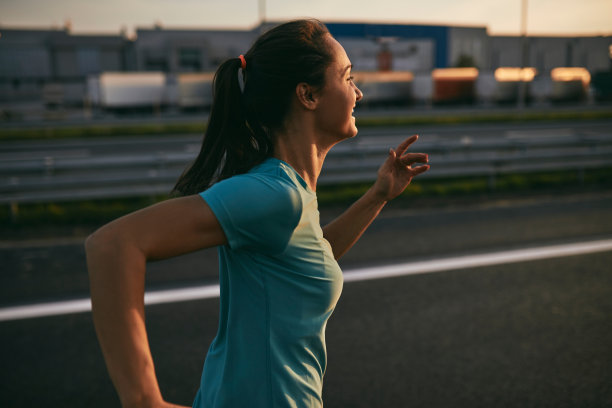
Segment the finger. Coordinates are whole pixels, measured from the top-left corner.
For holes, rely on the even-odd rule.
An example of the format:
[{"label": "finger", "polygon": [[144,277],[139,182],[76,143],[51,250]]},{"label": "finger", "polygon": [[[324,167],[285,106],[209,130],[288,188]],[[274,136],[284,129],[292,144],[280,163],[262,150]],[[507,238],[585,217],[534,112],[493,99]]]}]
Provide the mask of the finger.
[{"label": "finger", "polygon": [[382,172],[391,172],[395,165],[396,161],[396,155],[395,151],[391,148],[390,148],[386,159],[381,165],[379,168],[379,173]]},{"label": "finger", "polygon": [[396,150],[397,155],[401,157],[411,144],[415,142],[418,138],[418,135],[412,135],[399,144]]},{"label": "finger", "polygon": [[407,153],[401,157],[402,164],[406,165],[410,165],[414,163],[428,163],[428,154],[420,153]]},{"label": "finger", "polygon": [[414,177],[423,173],[429,170],[430,166],[428,165],[423,165],[411,169],[411,173],[413,177]]},{"label": "finger", "polygon": [[398,157],[394,149],[390,148],[389,151],[387,159],[383,164],[385,166],[393,166],[395,162]]}]

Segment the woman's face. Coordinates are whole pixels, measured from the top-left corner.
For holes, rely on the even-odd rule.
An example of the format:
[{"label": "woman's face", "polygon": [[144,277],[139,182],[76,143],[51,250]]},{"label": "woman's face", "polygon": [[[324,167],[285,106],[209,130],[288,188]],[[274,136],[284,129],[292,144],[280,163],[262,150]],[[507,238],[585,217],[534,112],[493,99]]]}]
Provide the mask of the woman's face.
[{"label": "woman's face", "polygon": [[344,139],[354,137],[357,133],[353,111],[357,101],[361,100],[363,95],[354,83],[351,73],[352,65],[343,47],[329,34],[326,39],[333,55],[333,61],[326,71],[325,85],[319,92],[317,96],[319,100],[317,107],[317,125],[324,137],[331,137],[334,143]]}]

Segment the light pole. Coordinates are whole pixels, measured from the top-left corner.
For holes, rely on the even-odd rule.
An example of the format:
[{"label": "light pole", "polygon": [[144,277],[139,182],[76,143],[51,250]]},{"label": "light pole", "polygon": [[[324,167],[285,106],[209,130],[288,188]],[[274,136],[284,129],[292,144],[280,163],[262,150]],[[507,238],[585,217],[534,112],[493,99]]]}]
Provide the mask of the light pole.
[{"label": "light pole", "polygon": [[526,104],[526,90],[527,82],[524,80],[523,75],[524,70],[528,62],[528,52],[526,30],[527,32],[527,0],[521,0],[521,19],[520,28],[521,32],[520,55],[520,73],[519,78],[518,101],[518,105],[519,109],[523,109]]},{"label": "light pole", "polygon": [[258,10],[260,26],[263,30],[263,26],[266,20],[266,0],[258,0]]}]

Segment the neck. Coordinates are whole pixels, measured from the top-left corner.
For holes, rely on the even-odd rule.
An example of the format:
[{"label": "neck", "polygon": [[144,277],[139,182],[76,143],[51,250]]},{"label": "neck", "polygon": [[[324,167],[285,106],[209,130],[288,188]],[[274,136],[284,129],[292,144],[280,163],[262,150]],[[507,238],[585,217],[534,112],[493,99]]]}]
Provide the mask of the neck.
[{"label": "neck", "polygon": [[298,124],[297,126],[292,126],[277,134],[274,149],[274,157],[279,159],[289,164],[306,182],[309,187],[316,192],[317,181],[321,171],[327,153],[332,146],[322,145],[318,142],[314,131],[309,130],[308,127],[300,128]]}]

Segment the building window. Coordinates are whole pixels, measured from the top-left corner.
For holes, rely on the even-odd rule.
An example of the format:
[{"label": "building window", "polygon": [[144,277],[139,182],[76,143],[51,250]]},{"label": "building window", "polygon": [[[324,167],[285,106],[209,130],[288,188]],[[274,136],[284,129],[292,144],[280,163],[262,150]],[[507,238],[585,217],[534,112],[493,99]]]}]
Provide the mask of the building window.
[{"label": "building window", "polygon": [[144,67],[146,71],[155,71],[168,72],[168,67],[169,65],[166,57],[160,53],[150,51],[145,53],[145,57],[144,61],[145,67]]},{"label": "building window", "polygon": [[81,48],[76,50],[76,57],[80,76],[84,76],[92,74],[96,74],[100,72],[100,58],[99,51],[94,48]]},{"label": "building window", "polygon": [[199,49],[189,48],[180,48],[179,51],[179,67],[180,71],[187,72],[197,72],[202,70],[201,57],[201,52]]}]

